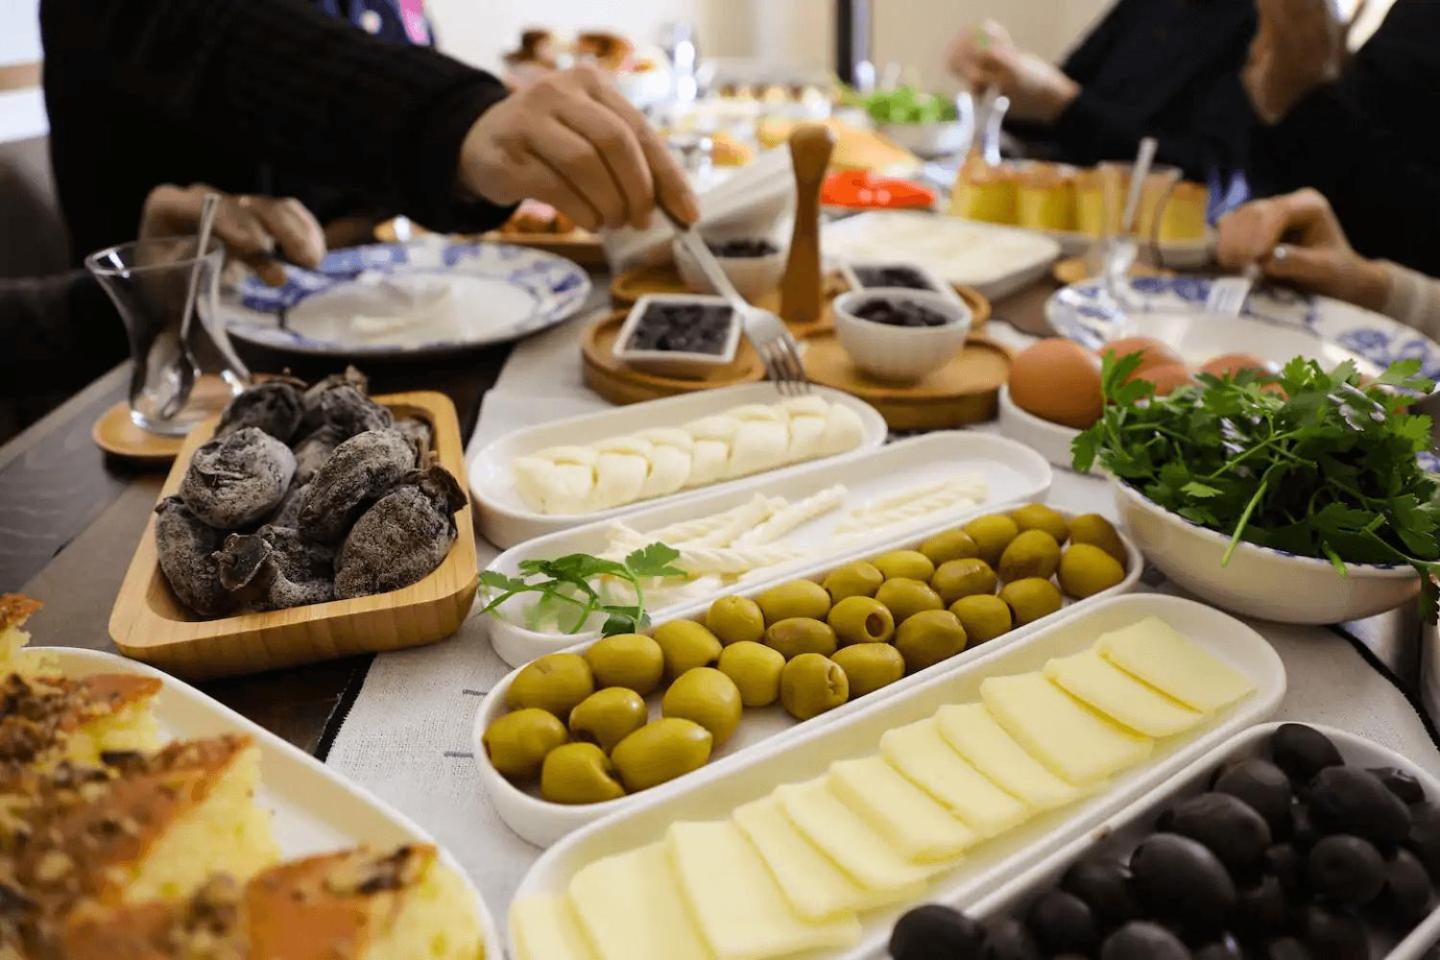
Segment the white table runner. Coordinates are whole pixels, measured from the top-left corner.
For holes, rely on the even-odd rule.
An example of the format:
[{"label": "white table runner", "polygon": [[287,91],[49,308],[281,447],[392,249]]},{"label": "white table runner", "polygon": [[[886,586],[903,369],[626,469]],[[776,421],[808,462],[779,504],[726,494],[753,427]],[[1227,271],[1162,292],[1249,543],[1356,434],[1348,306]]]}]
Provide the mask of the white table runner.
[{"label": "white table runner", "polygon": [[[472,615],[455,637],[434,646],[378,656],[330,750],[327,763],[407,814],[449,848],[474,878],[502,929],[507,925],[508,906],[523,875],[541,851],[509,832],[483,791],[471,751],[470,730],[482,696],[510,670],[490,647],[480,618]],[[1416,713],[1400,692],[1365,662],[1348,641],[1327,629],[1255,624],[1277,650],[1287,670],[1289,688],[1277,718],[1319,722],[1350,730],[1394,749],[1440,775],[1440,758]],[[486,396],[471,447],[473,451],[510,430],[605,407],[606,402],[586,389],[580,380],[579,340],[586,318],[550,330],[517,347],[494,388]],[[1106,482],[1057,469],[1050,502],[1067,510],[1115,515]],[[997,322],[987,333],[1020,344],[1030,339]],[[481,540],[479,562],[487,564],[498,551]]]}]

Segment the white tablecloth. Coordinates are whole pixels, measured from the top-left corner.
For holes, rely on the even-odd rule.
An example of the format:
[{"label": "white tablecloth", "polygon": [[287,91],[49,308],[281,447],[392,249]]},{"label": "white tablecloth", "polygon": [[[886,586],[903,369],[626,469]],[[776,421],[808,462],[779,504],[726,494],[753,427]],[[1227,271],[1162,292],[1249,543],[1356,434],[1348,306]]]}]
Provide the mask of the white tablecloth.
[{"label": "white tablecloth", "polygon": [[[452,851],[474,878],[502,928],[514,890],[540,851],[508,831],[482,789],[472,754],[471,726],[481,699],[509,669],[490,648],[480,618],[472,616],[456,637],[434,646],[378,656],[330,750],[327,763],[410,816]],[[1418,715],[1398,690],[1365,662],[1348,641],[1328,629],[1254,624],[1278,650],[1288,673],[1288,692],[1277,713],[1280,719],[1309,720],[1350,730],[1397,750],[1440,775],[1440,758]],[[495,387],[486,395],[471,450],[516,428],[605,407],[607,402],[586,390],[579,377],[578,342],[584,318],[549,331],[517,347]],[[1114,514],[1105,482],[1057,469],[1050,502],[1071,511]],[[997,323],[990,334],[1020,343],[1027,338]],[[479,545],[482,566],[497,552],[482,541]]]}]

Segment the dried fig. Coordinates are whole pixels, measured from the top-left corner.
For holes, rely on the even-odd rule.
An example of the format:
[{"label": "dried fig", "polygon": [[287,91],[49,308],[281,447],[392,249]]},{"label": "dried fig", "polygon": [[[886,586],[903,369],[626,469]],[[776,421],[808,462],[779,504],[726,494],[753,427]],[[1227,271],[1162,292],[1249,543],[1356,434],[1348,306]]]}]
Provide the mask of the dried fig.
[{"label": "dried fig", "polygon": [[302,420],[304,382],[283,376],[254,386],[234,398],[222,414],[215,436],[220,437],[245,427],[255,427],[287,444],[292,440]]},{"label": "dried fig", "polygon": [[300,515],[310,488],[310,484],[299,482],[298,473],[280,503],[266,520],[266,524],[282,527],[298,528]]},{"label": "dried fig", "polygon": [[416,464],[415,451],[407,439],[394,429],[365,431],[341,443],[310,483],[310,490],[300,514],[299,529],[304,536],[323,543],[335,543],[341,540],[359,515],[386,493]]},{"label": "dried fig", "polygon": [[215,556],[225,534],[199,520],[181,498],[172,496],[164,499],[156,506],[156,547],[161,570],[174,593],[184,606],[201,616],[212,617],[223,615],[233,606],[233,600],[220,581]]},{"label": "dried fig", "polygon": [[[327,575],[316,579],[292,578],[291,573],[308,573],[313,558],[289,555],[266,535],[258,533],[253,535],[232,534],[227,537],[223,549],[215,555],[219,578],[225,588],[233,592],[235,600],[244,609],[256,611],[274,610],[325,602],[333,599],[333,587]],[[273,532],[277,528],[262,528]]]},{"label": "dried fig", "polygon": [[439,466],[407,474],[399,484],[370,508],[354,525],[341,548],[336,562],[335,597],[349,598],[391,591],[420,581],[443,562],[458,533],[453,514],[467,503],[463,489],[449,472]]},{"label": "dried fig", "polygon": [[258,522],[277,507],[287,491],[296,466],[294,455],[285,444],[256,427],[243,427],[223,437],[213,439],[196,450],[180,488],[180,495],[196,517],[213,527],[224,530],[234,530]]},{"label": "dried fig", "polygon": [[303,396],[304,413],[301,428],[308,433],[327,425],[338,427],[346,438],[368,430],[382,429],[391,426],[394,417],[389,410],[375,403],[366,396],[367,380],[355,367],[348,367],[344,374],[328,377],[311,386]]},{"label": "dried fig", "polygon": [[417,417],[404,417],[396,420],[393,427],[407,437],[415,448],[417,453],[417,464],[425,465],[433,448],[433,431],[429,423]]},{"label": "dried fig", "polygon": [[330,457],[337,446],[350,436],[336,426],[328,425],[320,428],[307,435],[295,445],[294,450],[297,464],[295,478],[296,482],[300,484],[308,483]]}]

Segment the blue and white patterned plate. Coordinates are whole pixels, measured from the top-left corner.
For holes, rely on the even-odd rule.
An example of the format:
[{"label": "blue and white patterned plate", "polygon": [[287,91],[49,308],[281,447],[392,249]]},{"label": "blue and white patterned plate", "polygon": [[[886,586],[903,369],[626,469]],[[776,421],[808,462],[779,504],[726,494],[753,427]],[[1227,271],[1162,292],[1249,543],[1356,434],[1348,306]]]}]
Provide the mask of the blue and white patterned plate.
[{"label": "blue and white patterned plate", "polygon": [[1311,357],[1328,366],[1350,358],[1369,362],[1371,373],[1401,359],[1420,359],[1424,376],[1440,380],[1440,345],[1417,331],[1381,315],[1335,300],[1278,288],[1256,288],[1239,317],[1227,318],[1203,312],[1212,282],[1208,277],[1132,277],[1119,294],[1126,307],[1123,312],[1099,281],[1088,281],[1058,290],[1047,302],[1046,317],[1057,333],[1093,348],[1121,336],[1150,335],[1172,346],[1189,363],[1196,366],[1222,354],[1244,352],[1281,365],[1296,355]]},{"label": "blue and white patterned plate", "polygon": [[563,321],[575,313],[590,294],[591,282],[583,269],[568,259],[543,252],[505,244],[460,242],[433,238],[408,244],[377,244],[334,251],[313,271],[288,266],[286,284],[271,288],[252,275],[224,296],[228,330],[235,337],[280,350],[316,355],[375,356],[447,353],[514,340]]}]

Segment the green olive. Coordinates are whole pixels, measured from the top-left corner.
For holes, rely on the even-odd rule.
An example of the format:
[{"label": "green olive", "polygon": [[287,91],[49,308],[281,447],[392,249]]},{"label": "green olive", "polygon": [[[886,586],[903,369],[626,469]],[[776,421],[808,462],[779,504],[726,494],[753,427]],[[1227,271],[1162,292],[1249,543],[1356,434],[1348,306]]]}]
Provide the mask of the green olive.
[{"label": "green olive", "polygon": [[887,581],[876,594],[876,599],[890,610],[896,625],[901,624],[912,615],[927,610],[939,610],[945,608],[941,598],[928,584],[915,580],[901,578]]},{"label": "green olive", "polygon": [[571,710],[569,722],[570,731],[576,740],[594,742],[608,753],[624,737],[645,724],[648,718],[648,710],[642,697],[633,690],[621,687],[609,687],[597,691]]},{"label": "green olive", "polygon": [[540,771],[542,762],[547,754],[567,741],[568,737],[564,725],[549,711],[536,708],[525,708],[505,714],[491,723],[484,733],[482,739],[486,753],[495,769],[508,779],[518,781],[531,779]]},{"label": "green olive", "polygon": [[965,525],[963,529],[975,540],[978,548],[978,556],[994,568],[1005,548],[1019,534],[1019,529],[1015,521],[1005,514],[992,514],[974,519]]},{"label": "green olive", "polygon": [[676,620],[662,624],[653,631],[654,638],[662,650],[666,674],[672,681],[694,667],[709,666],[717,660],[722,648],[720,641],[703,625],[693,620]]},{"label": "green olive", "polygon": [[1007,582],[1033,577],[1048,579],[1053,575],[1060,561],[1060,548],[1055,539],[1047,532],[1040,530],[1031,530],[1020,533],[1003,551],[997,571],[1001,579]]},{"label": "green olive", "polygon": [[897,630],[895,646],[904,659],[908,672],[913,673],[949,658],[963,651],[967,644],[967,635],[958,618],[948,610],[929,610],[917,614],[902,623]]},{"label": "green olive", "polygon": [[585,659],[575,653],[555,653],[541,656],[521,669],[512,682],[506,696],[506,705],[513,710],[534,707],[547,710],[565,722],[572,708],[595,691],[595,682],[591,669]]},{"label": "green olive", "polygon": [[1032,503],[1020,507],[1010,513],[1011,518],[1016,522],[1017,526],[1022,533],[1028,530],[1042,530],[1050,534],[1059,544],[1063,544],[1069,536],[1069,523],[1063,514],[1044,504]]},{"label": "green olive", "polygon": [[906,579],[928,581],[933,574],[936,565],[923,553],[916,550],[899,550],[886,553],[871,559],[871,564],[879,570],[886,580],[897,579]]},{"label": "green olive", "polygon": [[999,597],[992,594],[976,594],[960,598],[949,608],[964,627],[969,645],[980,644],[1008,632],[1012,627],[1012,613],[1010,607]]},{"label": "green olive", "polygon": [[954,560],[978,557],[979,548],[973,538],[962,529],[953,529],[932,536],[921,545],[920,552],[926,555],[937,568],[946,563]]},{"label": "green olive", "polygon": [[687,719],[699,724],[711,733],[714,747],[722,746],[734,732],[740,721],[742,708],[742,699],[737,685],[722,671],[707,666],[689,670],[678,678],[667,690],[662,700],[661,711],[663,716]]},{"label": "green olive", "polygon": [[1124,568],[1128,560],[1124,545],[1112,524],[1099,514],[1086,514],[1072,518],[1070,522],[1070,539],[1072,544],[1088,543],[1098,547],[1114,558]]},{"label": "green olive", "polygon": [[1012,609],[1016,626],[1029,624],[1061,609],[1063,601],[1060,591],[1051,580],[1036,578],[1026,578],[1006,584],[1001,590],[999,596]]},{"label": "green olive", "polygon": [[778,699],[781,673],[785,665],[785,657],[778,651],[762,644],[748,641],[742,641],[724,648],[719,658],[718,669],[732,680],[739,691],[743,705],[747,707],[761,707],[770,705]]},{"label": "green olive", "polygon": [[736,595],[719,597],[713,602],[706,615],[705,622],[707,627],[724,646],[743,641],[759,642],[763,637],[765,628],[764,617],[758,604],[752,599]]},{"label": "green olive", "polygon": [[826,623],[812,618],[796,617],[779,621],[767,629],[765,643],[782,654],[787,661],[803,653],[815,653],[828,656],[837,649],[836,632]]},{"label": "green olive", "polygon": [[873,597],[886,577],[872,564],[862,561],[847,564],[832,571],[825,577],[823,584],[833,603],[837,603],[849,597],[856,596]]},{"label": "green olive", "polygon": [[762,592],[756,599],[768,626],[785,619],[803,617],[823,620],[831,606],[830,595],[820,584],[807,580],[797,580],[776,585]]},{"label": "green olive", "polygon": [[617,634],[597,640],[584,652],[584,658],[593,672],[597,686],[603,687],[623,687],[634,691],[643,697],[648,695],[659,686],[664,671],[664,657],[661,647],[653,638],[638,634]]},{"label": "green olive", "polygon": [[999,579],[992,568],[984,561],[978,558],[962,558],[945,563],[939,567],[931,580],[931,586],[939,595],[944,603],[951,604],[962,597],[979,594],[994,594]]},{"label": "green olive", "polygon": [[849,696],[848,679],[843,669],[833,661],[817,653],[805,653],[788,662],[781,674],[781,701],[785,710],[798,720],[806,720],[844,704]]},{"label": "green olive", "polygon": [[892,638],[894,631],[894,618],[889,608],[876,599],[856,596],[847,598],[837,603],[830,612],[827,621],[833,630],[839,644],[844,645],[872,642],[886,643]]},{"label": "green olive", "polygon": [[612,763],[601,748],[592,743],[570,743],[556,749],[546,756],[542,769],[540,790],[543,800],[564,804],[583,804],[603,802],[624,796],[625,791],[613,775]]},{"label": "green olive", "polygon": [[860,697],[897,681],[904,676],[906,667],[902,654],[893,645],[880,643],[853,644],[838,651],[832,661],[843,670],[846,676],[851,700]]},{"label": "green olive", "polygon": [[1120,563],[1102,549],[1092,544],[1076,543],[1066,550],[1060,561],[1058,577],[1061,586],[1065,593],[1077,599],[1087,598],[1117,585],[1123,581],[1125,572]]},{"label": "green olive", "polygon": [[663,718],[651,722],[622,740],[612,751],[611,759],[626,789],[635,792],[669,781],[701,767],[708,761],[713,745],[712,734],[702,726],[690,720],[679,718]]}]

